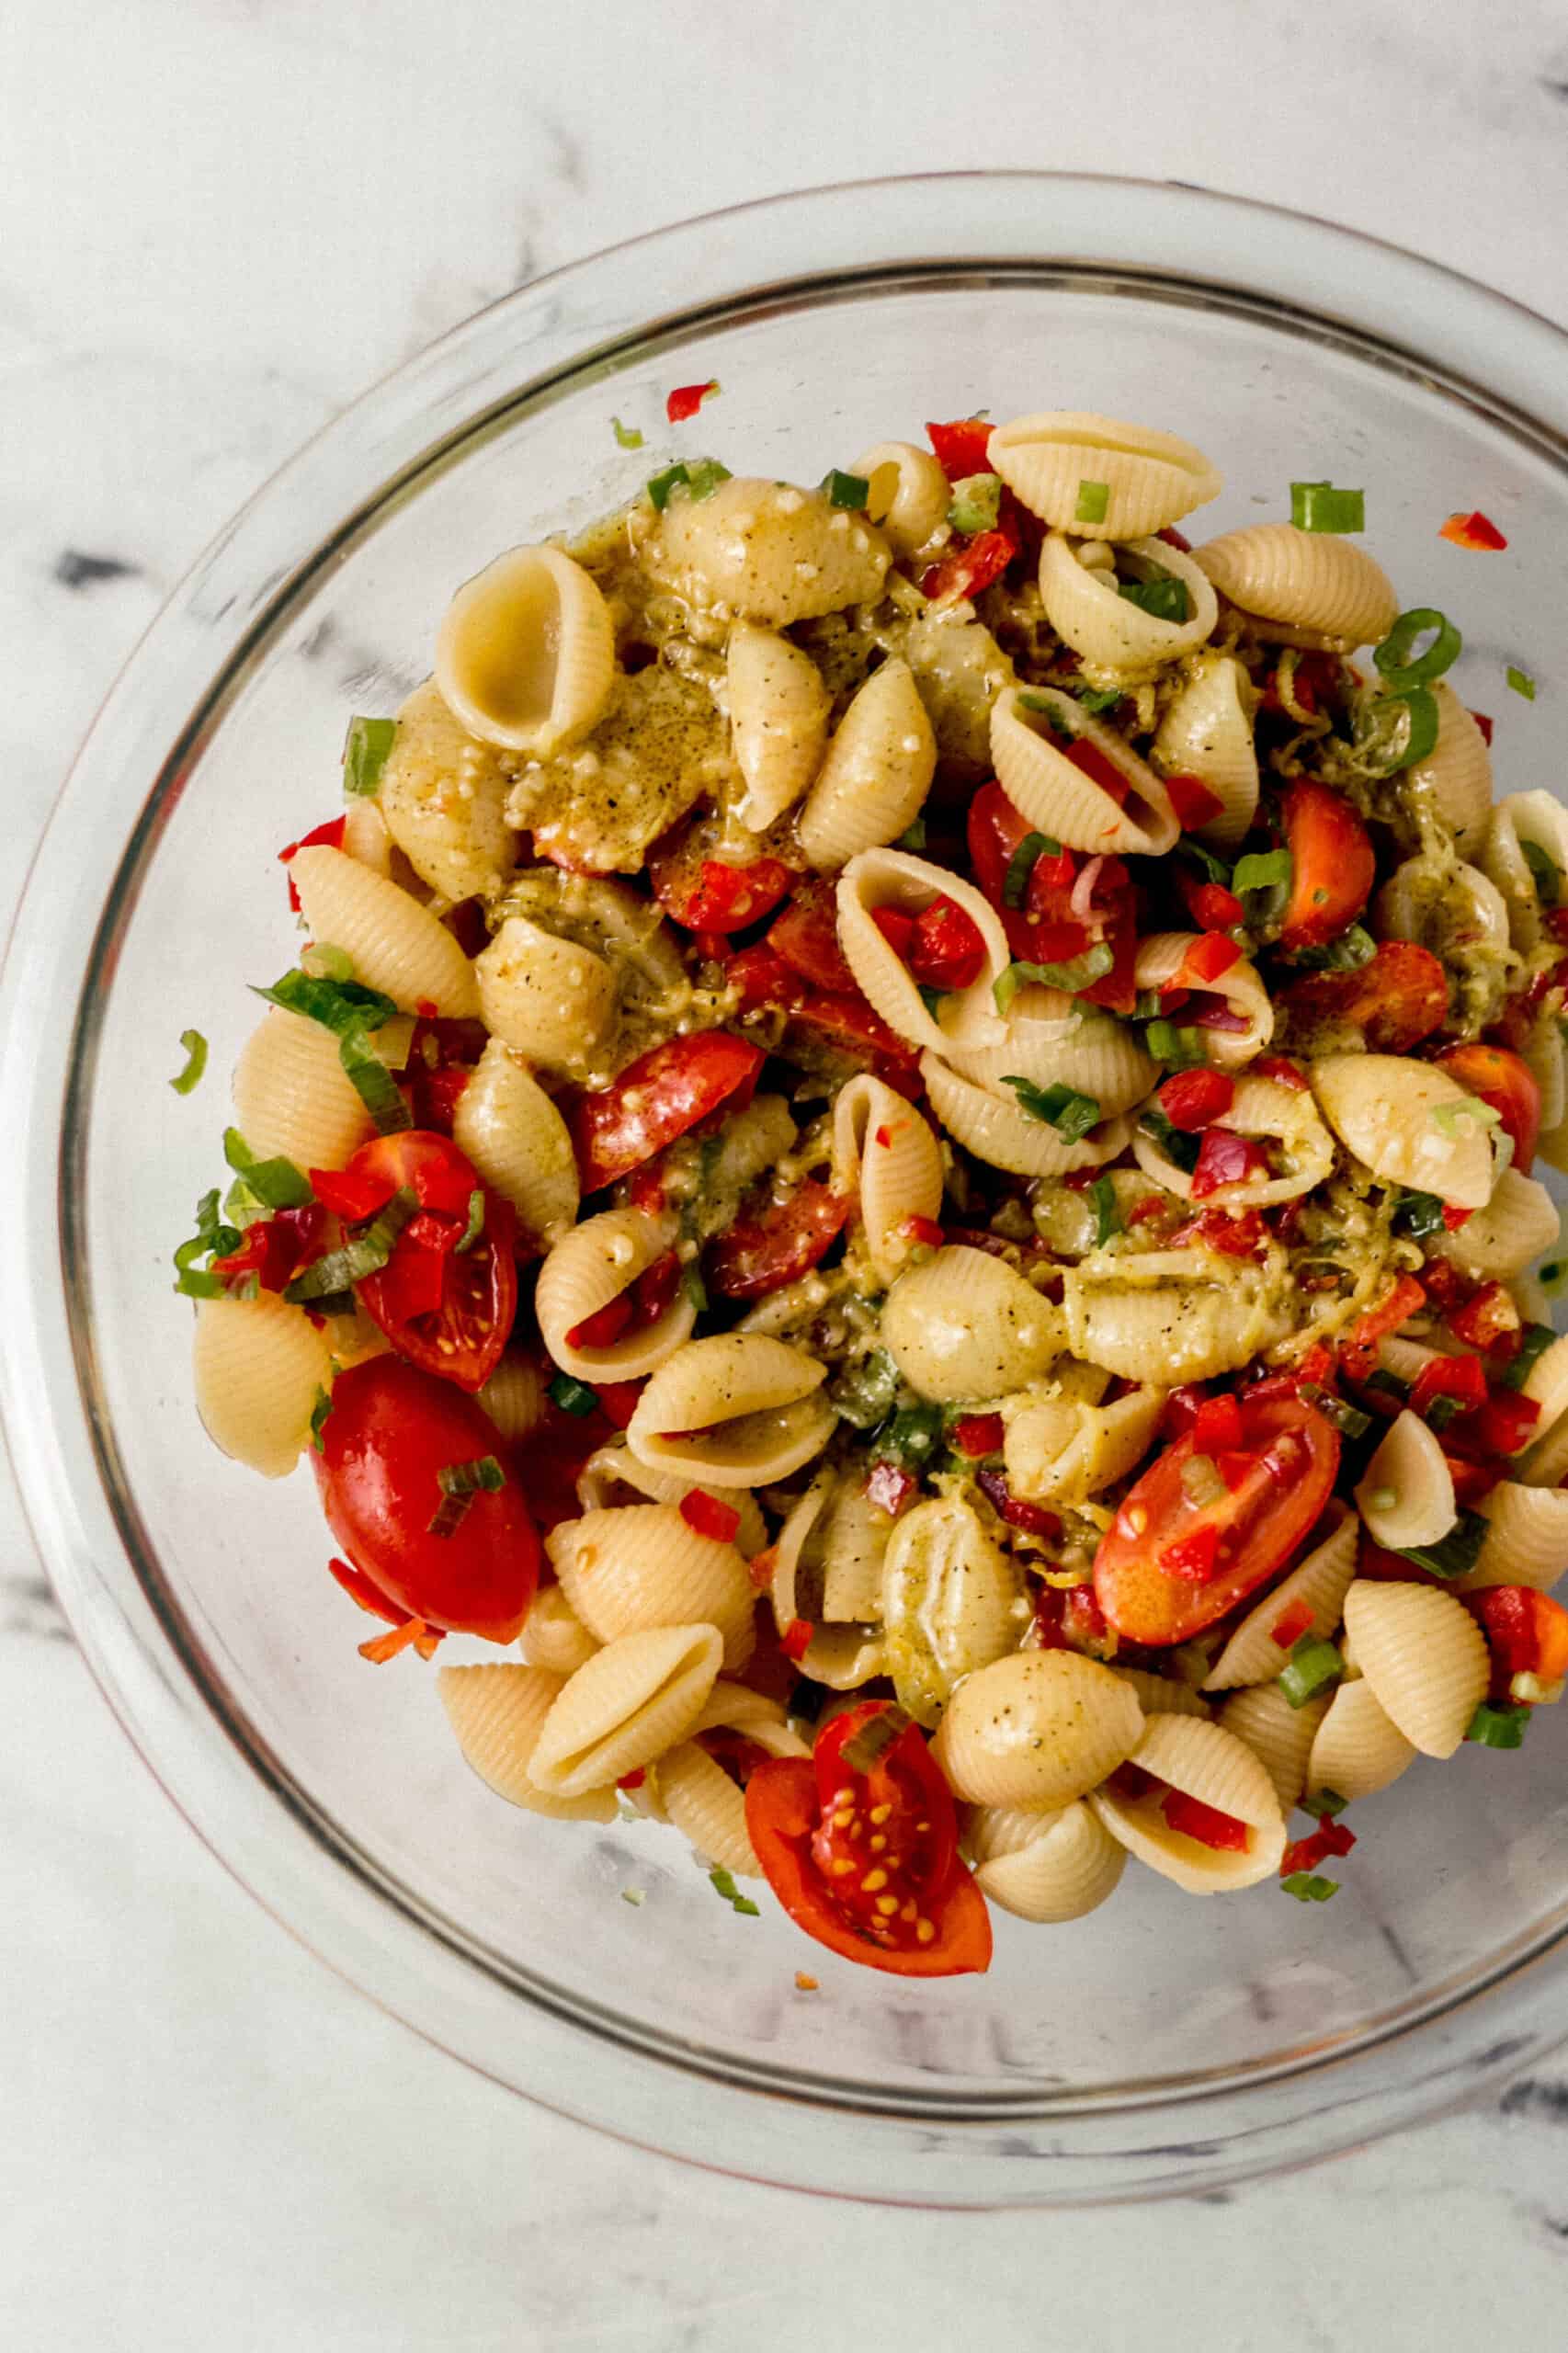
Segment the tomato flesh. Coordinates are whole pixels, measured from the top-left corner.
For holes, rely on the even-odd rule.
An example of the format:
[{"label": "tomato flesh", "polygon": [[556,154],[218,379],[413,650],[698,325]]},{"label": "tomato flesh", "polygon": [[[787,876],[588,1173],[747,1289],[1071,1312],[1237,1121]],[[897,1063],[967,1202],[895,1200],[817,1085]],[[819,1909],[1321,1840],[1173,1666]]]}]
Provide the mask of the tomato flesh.
[{"label": "tomato flesh", "polygon": [[[1096,1596],[1109,1624],[1125,1638],[1160,1648],[1185,1642],[1212,1624],[1269,1577],[1308,1533],[1330,1495],[1340,1455],[1340,1435],[1324,1416],[1294,1398],[1241,1399],[1242,1448],[1221,1463],[1226,1493],[1205,1504],[1195,1503],[1182,1485],[1182,1469],[1199,1450],[1191,1431],[1165,1449],[1125,1498],[1096,1552],[1094,1575]],[[1215,1537],[1212,1573],[1200,1582],[1189,1573],[1195,1541],[1204,1544],[1210,1529]],[[1167,1565],[1165,1556],[1178,1547],[1176,1566]]]},{"label": "tomato flesh", "polygon": [[767,943],[776,956],[813,987],[830,994],[857,994],[858,985],[839,945],[834,890],[825,881],[814,879],[796,891],[790,904],[768,928]]},{"label": "tomato flesh", "polygon": [[749,1097],[765,1058],[759,1048],[722,1031],[713,1030],[676,1037],[642,1055],[605,1090],[578,1095],[568,1117],[584,1190],[595,1191],[628,1174],[721,1108],[739,1109]]},{"label": "tomato flesh", "polygon": [[709,1246],[704,1269],[709,1286],[726,1299],[758,1298],[800,1279],[818,1264],[843,1229],[853,1203],[816,1180],[808,1180],[786,1201],[740,1217]]},{"label": "tomato flesh", "polygon": [[1296,1024],[1333,1021],[1361,1029],[1369,1051],[1392,1053],[1406,1051],[1441,1026],[1449,1013],[1449,985],[1442,963],[1431,951],[1411,941],[1383,942],[1366,964],[1352,972],[1314,973],[1285,989],[1280,1001]]},{"label": "tomato flesh", "polygon": [[1505,1586],[1487,1588],[1469,1597],[1467,1604],[1482,1627],[1493,1658],[1493,1699],[1506,1699],[1513,1677],[1528,1673],[1544,1684],[1554,1684],[1568,1677],[1568,1610],[1548,1596],[1532,1588]]},{"label": "tomato flesh", "polygon": [[1541,1095],[1539,1081],[1518,1054],[1497,1045],[1477,1042],[1453,1047],[1437,1057],[1436,1065],[1449,1073],[1465,1090],[1497,1111],[1503,1127],[1514,1141],[1513,1166],[1528,1175],[1539,1140],[1541,1120]]},{"label": "tomato flesh", "polygon": [[1280,944],[1289,952],[1323,946],[1344,931],[1366,904],[1375,879],[1375,858],[1369,835],[1358,814],[1344,796],[1312,779],[1299,779],[1287,790],[1282,805],[1282,822],[1292,861],[1292,882],[1281,921]]},{"label": "tomato flesh", "polygon": [[[521,1630],[538,1584],[541,1549],[522,1490],[510,1472],[506,1444],[482,1408],[449,1383],[394,1356],[379,1356],[339,1375],[322,1432],[322,1453],[312,1456],[327,1523],[353,1566],[389,1604],[388,1616],[417,1617],[431,1626],[508,1643]],[[429,1533],[444,1499],[438,1477],[441,1468],[490,1455],[509,1469],[502,1488],[474,1492],[457,1528],[445,1538]]]},{"label": "tomato flesh", "polygon": [[648,855],[648,871],[654,896],[674,922],[691,931],[728,934],[761,919],[782,901],[796,878],[779,860],[767,857],[745,864],[733,864],[704,855],[699,831],[692,829],[657,843]]}]

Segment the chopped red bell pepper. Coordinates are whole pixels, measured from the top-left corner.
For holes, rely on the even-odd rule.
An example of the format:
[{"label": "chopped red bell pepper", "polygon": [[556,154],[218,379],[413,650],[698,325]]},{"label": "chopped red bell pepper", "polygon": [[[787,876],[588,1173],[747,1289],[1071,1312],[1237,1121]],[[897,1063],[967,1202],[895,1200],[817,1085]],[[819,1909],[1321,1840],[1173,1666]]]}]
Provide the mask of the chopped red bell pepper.
[{"label": "chopped red bell pepper", "polygon": [[920,1483],[913,1473],[889,1460],[878,1460],[872,1466],[865,1481],[864,1491],[871,1506],[896,1519],[915,1501],[920,1491]]},{"label": "chopped red bell pepper", "polygon": [[[1496,1456],[1512,1456],[1528,1443],[1540,1417],[1541,1409],[1539,1402],[1509,1390],[1499,1388],[1491,1390],[1483,1405],[1463,1422],[1462,1434],[1465,1443],[1482,1452]],[[1457,1426],[1454,1434],[1457,1438],[1461,1433]]]},{"label": "chopped red bell pepper", "polygon": [[1448,1316],[1449,1329],[1466,1345],[1489,1353],[1512,1337],[1517,1339],[1521,1328],[1520,1313],[1506,1288],[1498,1280],[1484,1284]]},{"label": "chopped red bell pepper", "polygon": [[1285,1609],[1270,1629],[1270,1641],[1281,1651],[1288,1652],[1313,1625],[1315,1614],[1312,1604],[1304,1599],[1298,1599]]},{"label": "chopped red bell pepper", "polygon": [[1189,1243],[1199,1242],[1222,1255],[1240,1257],[1259,1257],[1267,1248],[1268,1236],[1263,1219],[1257,1211],[1250,1209],[1236,1212],[1207,1209],[1177,1228],[1171,1237],[1171,1247],[1179,1247]]},{"label": "chopped red bell pepper", "polygon": [[951,1435],[956,1449],[971,1459],[979,1459],[1002,1451],[1005,1437],[1005,1427],[1000,1414],[961,1415],[953,1426]]},{"label": "chopped red bell pepper", "polygon": [[1175,1788],[1167,1788],[1161,1800],[1161,1810],[1170,1828],[1215,1851],[1246,1853],[1251,1835],[1249,1824]]},{"label": "chopped red bell pepper", "polygon": [[1206,932],[1223,933],[1244,920],[1244,911],[1241,900],[1223,885],[1211,881],[1203,881],[1178,866],[1176,881],[1190,917]]},{"label": "chopped red bell pepper", "polygon": [[1233,1108],[1235,1090],[1233,1079],[1226,1073],[1205,1067],[1177,1073],[1165,1081],[1157,1092],[1160,1108],[1174,1128],[1192,1134],[1207,1129]]},{"label": "chopped red bell pepper", "polygon": [[1423,1419],[1435,1399],[1440,1396],[1452,1399],[1460,1412],[1469,1412],[1486,1404],[1487,1387],[1483,1368],[1476,1357],[1437,1357],[1423,1366],[1413,1387],[1409,1402],[1410,1409]]},{"label": "chopped red bell pepper", "polygon": [[1287,1846],[1279,1866],[1279,1876],[1286,1877],[1301,1870],[1310,1871],[1329,1857],[1344,1857],[1351,1851],[1357,1842],[1356,1836],[1342,1821],[1324,1819],[1316,1832]]},{"label": "chopped red bell pepper", "polygon": [[1473,551],[1494,551],[1505,550],[1509,545],[1506,538],[1483,513],[1474,509],[1469,513],[1452,513],[1441,527],[1439,536],[1453,544]]},{"label": "chopped red bell pepper", "polygon": [[1023,1532],[1051,1540],[1062,1533],[1062,1522],[1059,1516],[1044,1507],[1013,1496],[1004,1473],[994,1470],[983,1470],[977,1475],[976,1482],[1004,1521]]},{"label": "chopped red bell pepper", "polygon": [[919,1214],[913,1214],[899,1222],[898,1233],[917,1246],[941,1247],[945,1239],[943,1227],[936,1221]]},{"label": "chopped red bell pepper", "polygon": [[789,1657],[798,1665],[810,1646],[814,1630],[810,1621],[795,1617],[782,1635],[782,1646]]},{"label": "chopped red bell pepper", "polygon": [[1164,779],[1166,792],[1181,827],[1188,831],[1199,829],[1222,813],[1225,805],[1222,799],[1199,779],[1187,775],[1167,775]]},{"label": "chopped red bell pepper", "polygon": [[[278,860],[288,867],[301,849],[312,847],[342,847],[347,822],[346,815],[340,815],[318,826],[299,840],[290,843],[278,853]],[[291,876],[288,883],[290,907],[291,912],[298,914],[301,911],[301,902]]]},{"label": "chopped red bell pepper", "polygon": [[1221,1188],[1268,1175],[1268,1162],[1262,1147],[1250,1139],[1217,1125],[1205,1129],[1192,1179],[1191,1197],[1194,1200],[1205,1199]]},{"label": "chopped red bell pepper", "polygon": [[678,387],[671,391],[666,399],[666,416],[671,425],[687,421],[697,414],[706,399],[718,393],[721,388],[717,379],[703,382]]},{"label": "chopped red bell pepper", "polygon": [[1481,732],[1484,742],[1490,749],[1494,740],[1494,722],[1491,716],[1479,711],[1471,710],[1470,714]]},{"label": "chopped red bell pepper", "polygon": [[1196,986],[1207,986],[1219,979],[1241,960],[1242,951],[1234,941],[1210,931],[1196,941],[1187,950],[1180,972],[1181,982]]},{"label": "chopped red bell pepper", "polygon": [[1401,1275],[1382,1300],[1358,1319],[1340,1350],[1341,1362],[1350,1378],[1363,1381],[1377,1368],[1377,1343],[1394,1331],[1425,1304],[1426,1294],[1422,1285],[1408,1276]]},{"label": "chopped red bell pepper", "polygon": [[956,482],[991,470],[987,446],[994,427],[988,419],[976,416],[946,422],[927,422],[926,428],[933,450],[950,481]]},{"label": "chopped red bell pepper", "polygon": [[697,1534],[722,1543],[733,1542],[740,1525],[741,1514],[735,1506],[723,1503],[699,1488],[694,1488],[682,1498],[678,1507],[682,1518]]},{"label": "chopped red bell pepper", "polygon": [[1212,1455],[1224,1449],[1239,1449],[1244,1442],[1240,1404],[1234,1394],[1224,1393],[1206,1398],[1199,1404],[1192,1426],[1196,1453]]},{"label": "chopped red bell pepper", "polygon": [[918,984],[944,992],[967,989],[979,978],[986,961],[985,940],[972,917],[951,898],[943,893],[929,904],[914,920],[906,954],[911,973]]},{"label": "chopped red bell pepper", "polygon": [[974,597],[999,578],[1018,551],[1018,540],[1008,531],[998,529],[979,532],[963,546],[927,568],[919,582],[923,592],[930,602],[943,603]]}]

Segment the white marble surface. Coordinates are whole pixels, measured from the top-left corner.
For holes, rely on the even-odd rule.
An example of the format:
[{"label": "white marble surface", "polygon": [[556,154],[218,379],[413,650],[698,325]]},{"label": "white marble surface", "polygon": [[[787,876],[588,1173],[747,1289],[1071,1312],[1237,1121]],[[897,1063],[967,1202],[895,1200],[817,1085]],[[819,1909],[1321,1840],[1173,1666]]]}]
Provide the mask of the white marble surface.
[{"label": "white marble surface", "polygon": [[[0,905],[8,909],[63,765],[115,667],[205,539],[305,434],[431,335],[528,276],[656,222],[797,183],[925,166],[1045,164],[1178,177],[1299,205],[1415,244],[1568,320],[1568,18],[1556,0],[1045,0],[979,9],[899,0],[766,11],[702,0],[6,0],[0,42],[0,632],[12,684],[0,702]],[[251,1904],[184,1829],[119,1738],[51,1604],[8,1488],[0,1501],[0,1832],[9,1870],[0,1919],[0,2339],[19,2351],[453,2347],[793,2348],[804,2339],[871,2347],[1143,2347],[1153,2305],[1170,2342],[1263,2348],[1438,2347],[1559,2332],[1568,2240],[1568,2063],[1498,2104],[1295,2180],[1135,2215],[938,2218],[836,2207],[689,2174],[533,2112],[430,2052],[333,1980]]]}]

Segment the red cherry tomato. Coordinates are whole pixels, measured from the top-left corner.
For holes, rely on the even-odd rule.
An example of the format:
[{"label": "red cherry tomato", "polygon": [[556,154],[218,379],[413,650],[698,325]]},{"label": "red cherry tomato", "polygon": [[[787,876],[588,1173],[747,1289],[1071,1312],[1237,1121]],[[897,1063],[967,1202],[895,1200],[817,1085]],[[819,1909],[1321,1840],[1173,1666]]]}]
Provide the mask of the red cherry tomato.
[{"label": "red cherry tomato", "polygon": [[811,1937],[848,1960],[895,1973],[926,1978],[984,1971],[989,1965],[993,1940],[986,1905],[971,1873],[958,1858],[954,1802],[917,1727],[907,1722],[881,1754],[856,1761],[862,1744],[876,1737],[874,1720],[887,1711],[888,1702],[871,1699],[835,1719],[818,1737],[812,1762],[770,1758],[755,1769],[744,1793],[747,1830],[770,1886],[791,1918]]},{"label": "red cherry tomato", "polygon": [[[1215,1622],[1274,1573],[1310,1530],[1330,1495],[1340,1453],[1340,1435],[1324,1417],[1297,1400],[1241,1401],[1244,1449],[1221,1461],[1226,1493],[1204,1504],[1194,1501],[1182,1483],[1182,1468],[1199,1450],[1191,1433],[1167,1447],[1126,1496],[1096,1554],[1095,1593],[1108,1622],[1125,1638],[1156,1647],[1182,1643]],[[1201,1581],[1182,1573],[1194,1540],[1214,1537],[1213,1574]],[[1182,1555],[1176,1563],[1165,1562],[1174,1548]]]},{"label": "red cherry tomato", "polygon": [[815,988],[832,994],[855,994],[858,987],[838,942],[835,900],[832,885],[815,878],[797,890],[790,903],[767,931],[767,943],[777,957]]},{"label": "red cherry tomato", "polygon": [[940,894],[914,919],[907,952],[908,968],[918,984],[942,991],[964,990],[978,979],[985,964],[984,940],[973,918],[948,895]]},{"label": "red cherry tomato", "polygon": [[897,1090],[910,1096],[917,1090],[919,1050],[895,1033],[858,992],[853,995],[824,995],[811,997],[790,1016],[781,1048],[786,1058],[816,1074],[841,1080],[861,1070],[871,1070]]},{"label": "red cherry tomato", "polygon": [[786,894],[795,878],[780,861],[767,857],[746,864],[730,864],[706,855],[702,827],[694,827],[665,837],[648,853],[648,871],[654,896],[675,922],[691,931],[727,933],[740,929],[767,915]]},{"label": "red cherry tomato", "polygon": [[984,530],[925,571],[919,582],[924,595],[934,603],[975,597],[999,578],[1019,551],[1020,541],[1011,528]]},{"label": "red cherry tomato", "polygon": [[1528,1673],[1547,1686],[1568,1678],[1568,1610],[1546,1595],[1528,1587],[1502,1586],[1484,1589],[1467,1597],[1467,1603],[1486,1636],[1494,1665],[1493,1699],[1507,1699],[1513,1677]]},{"label": "red cherry tomato", "polygon": [[927,422],[926,428],[934,452],[951,481],[960,481],[975,474],[992,471],[988,452],[989,440],[994,428],[990,420],[977,416],[946,422]]},{"label": "red cherry tomato", "polygon": [[[332,1531],[356,1569],[390,1605],[388,1616],[421,1618],[430,1626],[509,1643],[522,1628],[537,1586],[541,1549],[522,1490],[510,1472],[506,1444],[482,1408],[448,1383],[393,1356],[381,1356],[339,1375],[322,1432],[323,1452],[312,1457],[325,1515]],[[509,1470],[506,1483],[497,1491],[478,1490],[449,1536],[432,1535],[430,1526],[445,1501],[437,1475],[442,1468],[489,1456]]]},{"label": "red cherry tomato", "polygon": [[1315,973],[1286,988],[1280,1000],[1297,1028],[1328,1022],[1360,1028],[1370,1051],[1404,1052],[1439,1027],[1449,1013],[1449,986],[1442,964],[1431,951],[1414,943],[1392,941],[1381,944],[1366,964],[1352,972]]},{"label": "red cherry tomato", "polygon": [[764,940],[727,956],[724,964],[725,983],[736,992],[736,1012],[745,1013],[771,1006],[795,1007],[806,1002],[807,983]]},{"label": "red cherry tomato", "polygon": [[765,1058],[760,1049],[721,1030],[678,1036],[640,1056],[607,1089],[578,1095],[568,1116],[584,1191],[595,1191],[630,1172],[720,1109],[738,1110],[749,1097]]},{"label": "red cherry tomato", "polygon": [[836,1194],[817,1181],[807,1181],[786,1201],[740,1217],[710,1245],[704,1259],[708,1286],[727,1299],[758,1298],[798,1279],[817,1265],[842,1230],[852,1205],[848,1196]]},{"label": "red cherry tomato", "polygon": [[1503,1047],[1477,1042],[1454,1047],[1437,1057],[1437,1066],[1448,1072],[1467,1092],[1494,1108],[1515,1144],[1513,1165],[1528,1176],[1539,1141],[1541,1115],[1541,1096],[1539,1082],[1519,1055]]},{"label": "red cherry tomato", "polygon": [[1282,801],[1282,822],[1292,861],[1292,885],[1281,922],[1280,945],[1289,951],[1320,947],[1343,932],[1365,906],[1375,879],[1375,858],[1369,835],[1360,817],[1344,796],[1316,780],[1302,778],[1290,784]]},{"label": "red cherry tomato", "polygon": [[411,1129],[372,1139],[356,1152],[342,1171],[310,1170],[310,1179],[318,1199],[346,1221],[356,1222],[375,1215],[400,1189],[412,1189],[422,1211],[467,1219],[470,1198],[481,1182],[471,1162],[449,1138],[428,1131]]},{"label": "red cherry tomato", "polygon": [[1185,1132],[1195,1132],[1207,1128],[1232,1109],[1235,1090],[1234,1081],[1228,1074],[1207,1068],[1198,1068],[1172,1074],[1157,1091],[1160,1107],[1173,1126]]}]

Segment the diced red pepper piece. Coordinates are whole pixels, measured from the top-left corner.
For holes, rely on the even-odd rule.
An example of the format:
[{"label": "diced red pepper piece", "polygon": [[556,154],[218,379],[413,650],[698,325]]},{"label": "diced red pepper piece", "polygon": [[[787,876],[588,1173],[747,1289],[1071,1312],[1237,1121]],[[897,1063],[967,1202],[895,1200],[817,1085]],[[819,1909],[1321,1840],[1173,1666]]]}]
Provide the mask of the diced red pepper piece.
[{"label": "diced red pepper piece", "polygon": [[1474,1213],[1471,1210],[1459,1208],[1452,1204],[1444,1203],[1442,1207],[1442,1221],[1446,1230],[1451,1233],[1460,1230]]},{"label": "diced red pepper piece", "polygon": [[1236,1086],[1229,1074],[1211,1069],[1201,1068],[1180,1072],[1166,1079],[1158,1090],[1159,1106],[1173,1126],[1183,1132],[1195,1133],[1207,1129],[1232,1108]]},{"label": "diced red pepper piece", "polygon": [[1005,1427],[1000,1414],[963,1415],[954,1424],[951,1435],[957,1449],[971,1459],[980,1459],[1001,1451],[1004,1444]]},{"label": "diced red pepper piece", "polygon": [[1008,532],[999,529],[979,532],[965,546],[927,568],[919,582],[926,597],[936,604],[974,597],[999,578],[1018,551],[1018,540]]},{"label": "diced red pepper piece", "polygon": [[1051,1540],[1061,1535],[1062,1522],[1059,1517],[1046,1508],[1014,1496],[1003,1473],[993,1469],[978,1472],[976,1482],[1004,1520],[1022,1532]]},{"label": "diced red pepper piece", "polygon": [[972,917],[950,897],[940,894],[914,919],[907,952],[908,966],[917,984],[943,991],[957,991],[971,986],[984,968],[986,952],[983,938]]},{"label": "diced red pepper piece", "polygon": [[1453,544],[1472,551],[1495,551],[1504,550],[1509,545],[1506,538],[1484,514],[1476,509],[1467,513],[1452,513],[1441,527],[1439,536]]},{"label": "diced red pepper piece", "polygon": [[798,1665],[810,1646],[814,1628],[809,1621],[797,1618],[792,1620],[782,1636],[782,1645],[787,1654]]},{"label": "diced red pepper piece", "polygon": [[1201,1399],[1192,1424],[1196,1452],[1211,1456],[1223,1449],[1237,1449],[1243,1446],[1243,1426],[1239,1402],[1233,1394],[1225,1393]]},{"label": "diced red pepper piece", "polygon": [[1316,1832],[1287,1846],[1279,1866],[1279,1875],[1286,1878],[1297,1871],[1312,1871],[1327,1858],[1346,1856],[1357,1843],[1355,1835],[1343,1822],[1324,1819]]},{"label": "diced red pepper piece", "polygon": [[1219,979],[1241,960],[1242,951],[1235,942],[1214,932],[1209,932],[1188,947],[1179,973],[1182,981],[1194,986],[1208,986]]},{"label": "diced red pepper piece", "polygon": [[1192,1176],[1191,1197],[1194,1200],[1205,1199],[1221,1188],[1268,1175],[1267,1158],[1262,1147],[1250,1139],[1216,1125],[1204,1130],[1199,1157]]},{"label": "diced red pepper piece", "polygon": [[1494,722],[1491,716],[1479,711],[1471,710],[1470,714],[1481,732],[1484,742],[1490,749],[1494,740]]},{"label": "diced red pepper piece", "polygon": [[1414,1385],[1409,1401],[1410,1409],[1424,1419],[1434,1400],[1440,1396],[1453,1399],[1461,1412],[1471,1411],[1484,1404],[1488,1392],[1483,1368],[1476,1357],[1437,1357],[1423,1366]]},{"label": "diced red pepper piece", "polygon": [[1448,1317],[1449,1328],[1465,1344],[1485,1352],[1494,1351],[1501,1343],[1518,1335],[1521,1325],[1519,1312],[1509,1292],[1499,1280],[1484,1284]]},{"label": "diced red pepper piece", "polygon": [[[288,867],[301,849],[312,847],[342,847],[347,822],[346,816],[341,814],[318,826],[299,840],[290,843],[278,853],[278,860]],[[301,912],[301,902],[291,876],[288,883],[290,910],[296,914]]]},{"label": "diced red pepper piece", "polygon": [[1244,921],[1244,912],[1241,900],[1222,884],[1202,881],[1178,866],[1176,878],[1182,898],[1192,919],[1206,932],[1223,933]]},{"label": "diced red pepper piece", "polygon": [[1245,1822],[1175,1788],[1168,1788],[1161,1799],[1161,1810],[1170,1828],[1215,1851],[1245,1853],[1249,1847],[1251,1829]]},{"label": "diced red pepper piece", "polygon": [[1171,1236],[1171,1247],[1178,1247],[1196,1241],[1222,1255],[1242,1257],[1260,1256],[1267,1245],[1267,1232],[1260,1213],[1252,1208],[1236,1213],[1209,1208],[1180,1226]]},{"label": "diced red pepper piece", "polygon": [[[1489,1455],[1512,1456],[1531,1440],[1541,1413],[1540,1402],[1504,1388],[1490,1391],[1485,1404],[1463,1423],[1464,1442]],[[1460,1434],[1456,1425],[1455,1438]]]},{"label": "diced red pepper piece", "polygon": [[979,416],[946,422],[927,422],[926,427],[934,453],[951,481],[958,482],[974,474],[992,471],[987,449],[993,426],[989,420]]},{"label": "diced red pepper piece", "polygon": [[1164,778],[1166,792],[1181,827],[1188,831],[1199,829],[1222,813],[1225,805],[1221,798],[1197,778],[1177,774]]},{"label": "diced red pepper piece", "polygon": [[1285,1609],[1270,1629],[1270,1641],[1283,1652],[1289,1652],[1297,1641],[1312,1628],[1315,1615],[1312,1606],[1304,1599],[1298,1599]]},{"label": "diced red pepper piece", "polygon": [[710,380],[705,382],[677,387],[671,391],[666,399],[666,416],[671,425],[687,421],[697,415],[706,399],[720,392],[719,380]]},{"label": "diced red pepper piece", "polygon": [[1425,1288],[1409,1276],[1401,1275],[1382,1300],[1360,1316],[1339,1350],[1341,1361],[1350,1378],[1363,1381],[1377,1367],[1377,1344],[1381,1338],[1393,1332],[1426,1302]]},{"label": "diced red pepper piece", "polygon": [[699,1488],[694,1488],[681,1499],[678,1508],[682,1518],[698,1535],[726,1544],[734,1539],[740,1525],[741,1514],[735,1506],[724,1503]]},{"label": "diced red pepper piece", "polygon": [[944,1229],[937,1221],[918,1214],[911,1214],[900,1222],[898,1233],[916,1246],[941,1247],[945,1239]]}]

